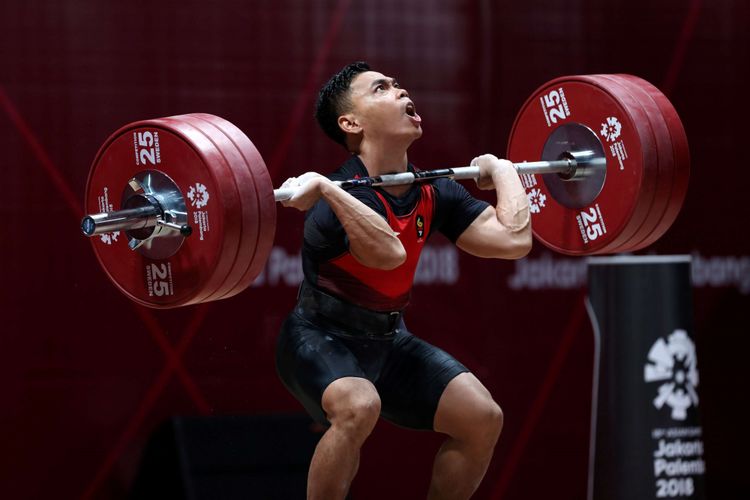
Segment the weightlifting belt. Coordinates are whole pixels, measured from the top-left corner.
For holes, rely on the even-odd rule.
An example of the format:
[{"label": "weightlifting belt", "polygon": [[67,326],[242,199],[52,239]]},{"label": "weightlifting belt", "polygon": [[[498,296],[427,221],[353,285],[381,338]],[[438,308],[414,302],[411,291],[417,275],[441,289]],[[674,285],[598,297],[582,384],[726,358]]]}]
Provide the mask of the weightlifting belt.
[{"label": "weightlifting belt", "polygon": [[299,290],[296,311],[305,318],[315,321],[320,319],[348,335],[385,338],[392,337],[399,326],[403,315],[403,311],[390,311],[381,312],[360,307],[323,292],[311,286],[304,279]]}]

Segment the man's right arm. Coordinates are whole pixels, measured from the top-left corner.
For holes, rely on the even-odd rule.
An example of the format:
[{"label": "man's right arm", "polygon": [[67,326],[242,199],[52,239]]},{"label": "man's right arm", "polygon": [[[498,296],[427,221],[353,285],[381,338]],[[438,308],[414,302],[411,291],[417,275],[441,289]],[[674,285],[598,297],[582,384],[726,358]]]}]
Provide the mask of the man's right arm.
[{"label": "man's right arm", "polygon": [[382,216],[328,179],[316,173],[310,172],[296,178],[290,178],[281,187],[300,186],[292,198],[281,203],[285,206],[292,207],[305,211],[309,209],[321,198],[326,201],[342,225],[349,243],[349,252],[363,265],[374,268],[388,270],[398,267],[406,260],[406,251],[397,236]]}]

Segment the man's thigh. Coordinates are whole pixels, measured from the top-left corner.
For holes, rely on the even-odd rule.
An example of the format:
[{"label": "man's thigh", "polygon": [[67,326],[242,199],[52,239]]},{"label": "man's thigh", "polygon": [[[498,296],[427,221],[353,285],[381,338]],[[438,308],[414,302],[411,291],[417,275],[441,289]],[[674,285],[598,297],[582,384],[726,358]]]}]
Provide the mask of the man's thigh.
[{"label": "man's thigh", "polygon": [[381,413],[384,418],[398,425],[409,428],[433,431],[434,419],[440,399],[446,387],[456,376],[469,370],[448,353],[403,330],[394,340],[395,344],[376,384],[382,403]]},{"label": "man's thigh", "polygon": [[322,405],[322,397],[325,390],[332,382],[345,377],[358,377],[365,378],[365,374],[359,365],[358,360],[340,339],[307,320],[293,313],[284,322],[277,342],[276,359],[277,372],[285,386],[302,404],[315,421],[324,425],[330,425]]}]

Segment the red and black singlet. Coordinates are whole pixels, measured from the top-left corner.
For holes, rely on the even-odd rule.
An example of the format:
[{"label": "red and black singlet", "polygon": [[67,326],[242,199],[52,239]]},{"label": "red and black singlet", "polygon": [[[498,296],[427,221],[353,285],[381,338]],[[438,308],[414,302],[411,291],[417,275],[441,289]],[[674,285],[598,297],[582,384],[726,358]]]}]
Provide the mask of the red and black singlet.
[{"label": "red and black singlet", "polygon": [[403,264],[392,270],[385,271],[365,266],[358,261],[348,251],[338,257],[320,264],[317,286],[339,297],[347,297],[349,301],[376,310],[390,311],[403,309],[408,302],[413,281],[420,255],[428,235],[434,211],[434,201],[433,188],[430,184],[418,186],[419,198],[413,209],[405,215],[397,216],[383,194],[376,192],[385,208],[389,225],[398,236],[406,251],[407,259]]},{"label": "red and black singlet", "polygon": [[[401,266],[389,271],[370,268],[360,263],[349,253],[346,233],[330,207],[322,199],[306,214],[304,243],[302,253],[305,279],[312,285],[328,293],[368,309],[383,311],[403,310],[408,303],[415,274],[421,252],[430,235],[439,230],[453,242],[489,204],[475,199],[459,183],[446,179],[439,179],[428,183],[414,184],[405,195],[397,198],[378,188],[360,187],[348,191],[354,196],[385,218],[402,243],[407,253],[407,259]],[[368,175],[366,169],[358,157],[353,156],[337,171],[329,176],[333,181]]]}]

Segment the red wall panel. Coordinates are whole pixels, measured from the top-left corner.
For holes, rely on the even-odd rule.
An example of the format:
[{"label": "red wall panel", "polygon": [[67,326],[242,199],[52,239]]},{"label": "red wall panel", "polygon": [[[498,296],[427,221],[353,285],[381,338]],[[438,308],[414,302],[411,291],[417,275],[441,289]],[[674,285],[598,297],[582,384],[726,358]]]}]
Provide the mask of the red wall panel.
[{"label": "red wall panel", "polygon": [[[78,225],[88,167],[102,141],[119,126],[138,119],[203,111],[224,116],[245,131],[264,155],[275,185],[306,170],[330,171],[346,156],[317,129],[311,117],[315,92],[328,75],[352,60],[364,59],[399,80],[410,91],[424,119],[425,136],[413,146],[410,159],[421,168],[463,165],[483,151],[503,155],[515,112],[536,86],[565,73],[629,72],[644,77],[667,92],[684,120],[693,155],[693,173],[686,203],[673,228],[647,252],[695,254],[695,313],[710,493],[726,499],[745,480],[738,461],[746,442],[735,392],[725,390],[743,379],[748,323],[742,311],[750,305],[750,248],[745,187],[750,178],[743,159],[748,129],[744,100],[750,55],[747,3],[736,1],[545,1],[517,2],[422,0],[408,2],[296,1],[75,2],[2,2],[0,8],[0,147],[3,153],[0,249],[2,329],[0,343],[0,495],[9,498],[124,498],[148,433],[168,415],[296,412],[302,409],[279,383],[273,363],[274,336],[295,298],[303,215],[280,207],[275,249],[264,276],[251,288],[232,299],[174,311],[150,311],[131,304],[107,281]],[[521,262],[482,261],[458,252],[437,237],[422,268],[407,317],[411,330],[453,353],[482,379],[506,412],[506,427],[478,498],[583,498],[585,490],[591,362],[591,331],[581,309],[586,267],[582,260],[554,256],[539,245]],[[414,498],[424,495],[438,436],[409,432],[382,422],[364,448],[361,471],[352,490],[356,498]],[[383,481],[382,463],[391,471]]]}]

